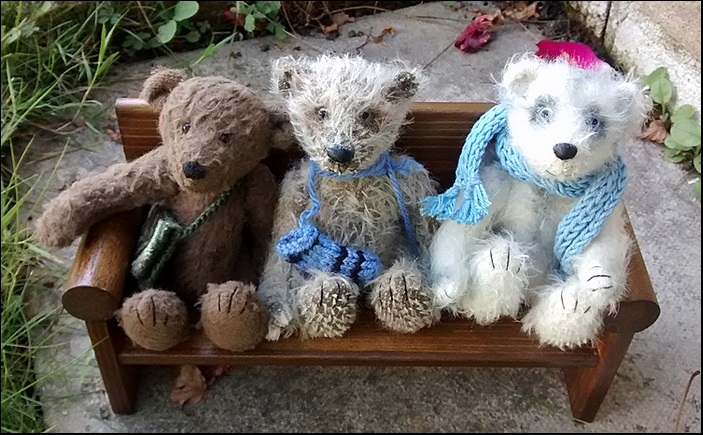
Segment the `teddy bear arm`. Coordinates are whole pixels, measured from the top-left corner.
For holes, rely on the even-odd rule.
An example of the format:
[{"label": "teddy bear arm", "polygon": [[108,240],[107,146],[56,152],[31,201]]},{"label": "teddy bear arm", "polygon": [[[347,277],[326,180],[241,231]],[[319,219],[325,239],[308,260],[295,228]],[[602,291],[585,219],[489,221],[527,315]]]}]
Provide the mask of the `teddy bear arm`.
[{"label": "teddy bear arm", "polygon": [[58,247],[67,246],[98,221],[116,212],[127,210],[164,199],[176,193],[178,188],[176,182],[170,177],[163,148],[158,148],[132,162],[115,164],[102,173],[94,175],[78,181],[47,204],[46,209],[37,221],[36,232],[39,241],[47,246]]},{"label": "teddy bear arm", "polygon": [[271,236],[271,232],[278,194],[278,187],[274,176],[266,166],[259,165],[247,175],[247,181],[246,212],[246,224],[251,233],[253,241],[253,252],[254,258],[259,259],[258,263],[263,262]]},{"label": "teddy bear arm", "polygon": [[413,229],[422,256],[427,256],[427,249],[430,245],[433,236],[440,224],[434,219],[421,214],[419,203],[424,198],[437,194],[437,188],[436,183],[430,177],[428,172],[424,170],[419,171],[415,171],[399,179],[401,190],[406,202],[406,206],[412,222]]}]

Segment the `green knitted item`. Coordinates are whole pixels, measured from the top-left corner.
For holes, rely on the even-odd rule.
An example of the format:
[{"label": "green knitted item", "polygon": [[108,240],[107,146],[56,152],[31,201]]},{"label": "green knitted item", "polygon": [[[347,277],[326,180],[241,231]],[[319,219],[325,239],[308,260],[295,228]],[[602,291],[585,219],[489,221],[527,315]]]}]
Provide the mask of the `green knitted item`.
[{"label": "green knitted item", "polygon": [[173,254],[178,242],[194,232],[213,214],[224,204],[235,187],[222,194],[185,228],[177,220],[174,214],[164,205],[159,203],[152,206],[141,231],[135,258],[132,263],[131,271],[141,289],[152,288],[161,274],[166,264]]}]

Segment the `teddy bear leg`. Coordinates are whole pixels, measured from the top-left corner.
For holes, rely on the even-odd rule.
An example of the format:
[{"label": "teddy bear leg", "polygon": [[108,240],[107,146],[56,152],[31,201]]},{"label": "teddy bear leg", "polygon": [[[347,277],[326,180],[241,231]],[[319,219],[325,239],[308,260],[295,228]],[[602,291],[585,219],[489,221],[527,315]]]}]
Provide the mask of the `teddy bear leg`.
[{"label": "teddy bear leg", "polygon": [[146,349],[158,351],[164,351],[178,344],[183,338],[188,328],[188,313],[186,305],[175,293],[162,290],[148,289],[133,295],[126,299],[117,314],[118,321],[128,337],[137,345]]},{"label": "teddy bear leg", "polygon": [[411,333],[430,325],[437,319],[439,313],[435,308],[428,288],[419,269],[412,262],[400,259],[373,282],[369,300],[377,317],[387,329],[403,333]]},{"label": "teddy bear leg", "polygon": [[471,273],[471,281],[468,291],[459,303],[458,310],[467,317],[472,318],[479,324],[489,324],[504,316],[516,317],[525,298],[525,293],[528,283],[526,257],[523,247],[508,236],[494,235],[481,242],[468,263]]},{"label": "teddy bear leg", "polygon": [[522,319],[523,325],[522,329],[526,332],[535,334],[541,343],[550,345],[563,349],[574,348],[588,343],[595,339],[601,328],[604,315],[613,308],[618,299],[617,294],[621,292],[622,286],[615,282],[607,271],[601,268],[595,268],[591,279],[582,280],[575,276],[570,277],[565,281],[544,288],[537,297],[536,302]]},{"label": "teddy bear leg", "polygon": [[625,230],[622,214],[618,212],[611,215],[606,222],[597,238],[580,254],[573,258],[573,273],[562,281],[557,282],[538,290],[530,309],[522,320],[524,331],[535,333],[540,342],[564,349],[577,347],[595,340],[602,326],[604,316],[616,309],[618,303],[626,293],[627,265],[628,254],[631,242]]},{"label": "teddy bear leg", "polygon": [[253,349],[265,336],[268,320],[265,311],[262,307],[253,285],[248,285],[238,281],[229,281],[222,284],[208,284],[207,292],[201,297],[201,321],[205,333],[212,342],[217,346],[224,349],[237,352]]},{"label": "teddy bear leg", "polygon": [[347,331],[356,319],[357,311],[357,299],[359,292],[358,286],[350,280],[343,276],[324,272],[317,272],[312,278],[308,279],[298,291],[297,303],[300,316],[300,333],[304,338],[327,337],[340,337]]}]

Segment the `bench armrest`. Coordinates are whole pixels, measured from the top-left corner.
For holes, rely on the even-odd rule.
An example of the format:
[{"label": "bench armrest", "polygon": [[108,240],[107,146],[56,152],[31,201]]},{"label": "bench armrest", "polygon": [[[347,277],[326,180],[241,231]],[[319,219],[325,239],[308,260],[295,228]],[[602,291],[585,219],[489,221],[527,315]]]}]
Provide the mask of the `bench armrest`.
[{"label": "bench armrest", "polygon": [[69,274],[62,297],[62,303],[68,313],[82,320],[106,320],[111,318],[122,303],[125,280],[130,268],[137,241],[142,220],[142,213],[140,208],[115,214],[95,224],[82,239]]},{"label": "bench armrest", "polygon": [[632,250],[627,273],[627,283],[628,295],[619,305],[618,312],[606,317],[604,324],[606,329],[612,332],[639,332],[651,326],[659,317],[660,309],[656,296],[632,227],[629,218],[626,213],[626,228],[633,242]]}]

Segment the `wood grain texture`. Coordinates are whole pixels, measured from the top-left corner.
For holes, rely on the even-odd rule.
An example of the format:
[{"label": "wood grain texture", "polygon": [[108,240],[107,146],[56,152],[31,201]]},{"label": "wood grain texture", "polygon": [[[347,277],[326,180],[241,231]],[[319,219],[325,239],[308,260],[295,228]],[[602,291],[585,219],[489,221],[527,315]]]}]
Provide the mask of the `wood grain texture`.
[{"label": "wood grain texture", "polygon": [[368,312],[363,312],[361,317],[342,338],[332,339],[321,338],[303,340],[295,336],[274,342],[263,342],[252,351],[236,354],[217,348],[200,331],[193,331],[189,339],[178,346],[164,352],[154,352],[127,345],[119,355],[119,360],[125,364],[208,364],[263,365],[303,364],[308,365],[382,365],[527,367],[584,367],[595,366],[599,361],[596,349],[588,347],[566,352],[548,346],[540,347],[536,341],[520,332],[520,324],[508,318],[488,326],[480,326],[464,320],[444,319],[440,323],[412,334],[400,334],[384,330]]},{"label": "wood grain texture", "polygon": [[578,368],[568,367],[563,370],[573,416],[577,419],[587,422],[593,421],[608,391],[618,369],[628,349],[633,337],[634,332],[615,333],[607,332],[602,334],[597,345],[600,360],[596,367],[584,368]]},{"label": "wood grain texture", "polygon": [[136,398],[136,388],[137,384],[136,367],[123,365],[118,360],[117,355],[122,345],[124,336],[114,320],[108,321],[89,321],[85,323],[90,338],[108,397],[113,411],[118,414],[128,414],[133,412]]},{"label": "wood grain texture", "polygon": [[81,320],[105,320],[113,317],[115,311],[122,303],[124,286],[136,245],[141,218],[139,209],[115,214],[94,225],[83,238],[79,246],[62,295],[62,303],[67,312]]}]

